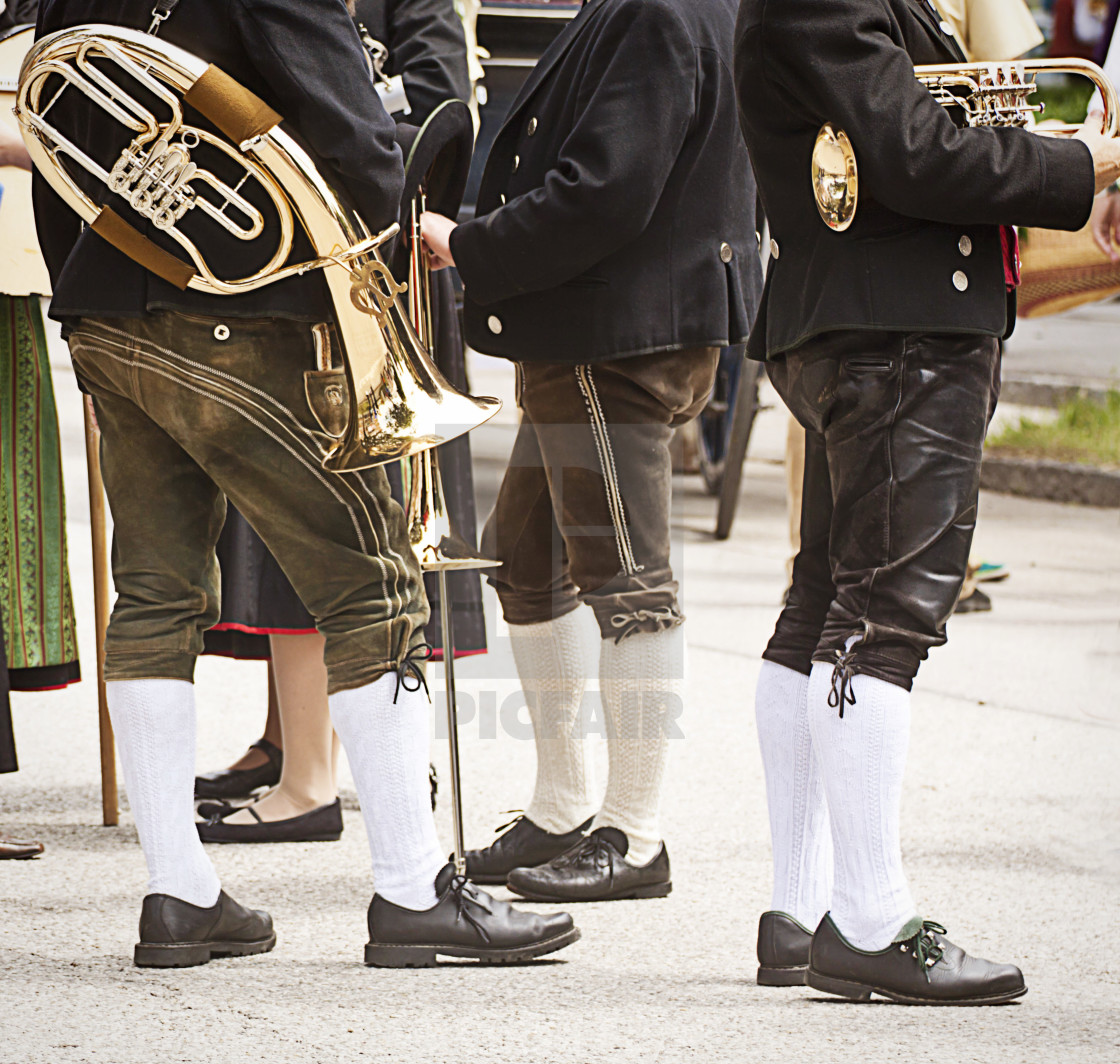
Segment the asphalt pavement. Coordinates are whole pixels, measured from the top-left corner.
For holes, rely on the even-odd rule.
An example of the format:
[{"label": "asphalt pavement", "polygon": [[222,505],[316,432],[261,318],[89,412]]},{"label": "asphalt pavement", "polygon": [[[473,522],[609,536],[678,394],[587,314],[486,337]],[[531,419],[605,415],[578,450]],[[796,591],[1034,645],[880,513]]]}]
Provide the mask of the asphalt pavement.
[{"label": "asphalt pavement", "polygon": [[[344,776],[346,830],[340,843],[211,848],[225,886],[237,899],[273,912],[280,940],[274,953],[181,971],[140,971],[129,964],[146,874],[127,807],[118,828],[101,827],[88,526],[78,394],[61,352],[55,374],[63,425],[72,567],[86,680],[66,691],[12,696],[22,771],[0,778],[0,827],[47,844],[41,860],[0,863],[0,1064],[407,1061],[412,1062],[860,1062],[1114,1062],[1120,1059],[1120,964],[1114,939],[1120,885],[1120,512],[984,494],[977,540],[979,554],[1010,566],[1011,578],[990,588],[994,611],[953,618],[948,643],[923,666],[914,695],[912,744],[904,798],[903,847],[911,885],[923,915],[945,924],[952,939],[982,957],[1021,964],[1031,991],[1020,1002],[995,1009],[929,1009],[841,1002],[806,988],[768,989],[755,986],[754,927],[769,902],[769,843],[751,699],[760,655],[780,605],[788,550],[781,466],[786,417],[774,405],[760,414],[732,539],[714,541],[715,504],[693,476],[678,479],[673,528],[691,651],[688,700],[668,772],[663,823],[673,865],[674,893],[664,900],[585,905],[574,910],[584,938],[549,961],[508,969],[453,962],[431,971],[389,971],[363,968],[364,917],[371,890],[367,847],[348,776]],[[467,843],[480,846],[530,795],[534,757],[505,634],[490,596],[491,653],[458,664]],[[225,765],[259,734],[265,699],[264,666],[207,657],[198,666],[199,770]],[[492,495],[515,429],[511,409],[473,435],[482,506]],[[474,390],[511,395],[505,364],[481,359],[474,366]],[[444,780],[448,774],[441,690],[435,668],[432,750]],[[447,799],[437,811],[441,834],[451,848]]]}]

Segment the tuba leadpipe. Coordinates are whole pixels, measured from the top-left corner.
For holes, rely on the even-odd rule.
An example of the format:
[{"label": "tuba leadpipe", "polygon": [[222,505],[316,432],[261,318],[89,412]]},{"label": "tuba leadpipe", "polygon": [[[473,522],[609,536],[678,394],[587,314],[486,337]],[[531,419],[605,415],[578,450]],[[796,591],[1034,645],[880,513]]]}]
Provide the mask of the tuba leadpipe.
[{"label": "tuba leadpipe", "polygon": [[[1037,88],[1036,77],[1040,74],[1074,74],[1090,79],[1100,92],[1104,108],[1103,134],[1114,138],[1120,131],[1120,103],[1115,89],[1101,68],[1088,60],[1071,58],[927,65],[915,66],[915,76],[941,107],[961,113],[961,125],[973,128],[1026,128],[1044,113],[1044,104],[1030,101]],[[824,223],[839,233],[851,226],[858,204],[858,170],[854,148],[846,132],[827,121],[818,132],[812,153],[811,178],[815,202]],[[1037,129],[1038,134],[1071,135],[1082,127],[1075,125],[1055,125]]]},{"label": "tuba leadpipe", "polygon": [[[347,200],[327,182],[306,152],[278,126],[282,117],[218,69],[186,51],[146,33],[112,25],[85,25],[55,33],[38,41],[24,60],[15,111],[35,167],[91,228],[135,260],[176,286],[219,295],[242,293],[312,269],[322,269],[330,293],[349,386],[349,412],[345,434],[330,444],[322,464],[335,472],[352,471],[415,454],[477,427],[500,409],[497,398],[464,396],[446,381],[416,335],[398,299],[402,291],[378,252],[397,232],[397,224],[373,234]],[[250,179],[259,182],[276,214],[280,235],[264,266],[243,278],[221,278],[178,223],[197,207],[234,240],[257,241],[265,225],[241,204],[252,205],[240,190]],[[117,120],[133,138],[108,170],[58,130],[48,115],[66,90],[75,88]],[[186,252],[188,262],[162,248],[110,207],[86,194],[66,160],[100,180],[108,194],[121,195],[131,211],[163,232]],[[233,185],[196,165],[191,156],[203,144],[220,152],[244,171]],[[287,265],[296,219],[307,233],[316,258]],[[184,123],[183,104],[193,106],[229,140]],[[126,86],[130,79],[150,93],[167,113],[155,116]]]}]

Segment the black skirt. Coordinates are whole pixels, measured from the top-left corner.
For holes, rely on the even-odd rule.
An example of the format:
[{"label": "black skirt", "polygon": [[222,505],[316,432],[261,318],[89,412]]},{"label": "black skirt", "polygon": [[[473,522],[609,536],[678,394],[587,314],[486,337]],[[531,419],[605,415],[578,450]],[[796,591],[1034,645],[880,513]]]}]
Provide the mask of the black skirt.
[{"label": "black skirt", "polygon": [[[241,514],[231,506],[216,550],[221,568],[221,617],[217,626],[206,633],[204,653],[247,659],[270,658],[268,634],[296,634],[315,631],[313,620],[272,555]],[[442,482],[452,526],[470,543],[478,542],[469,437],[461,436],[438,449]],[[443,270],[432,274],[437,361],[443,374],[460,390],[467,387],[463,344],[449,271]],[[451,572],[448,577],[456,656],[486,652],[486,636],[479,571]],[[437,660],[443,654],[438,577],[427,573],[424,581],[432,612],[425,638],[436,650]],[[385,467],[396,501],[402,502],[401,480],[397,462]]]}]

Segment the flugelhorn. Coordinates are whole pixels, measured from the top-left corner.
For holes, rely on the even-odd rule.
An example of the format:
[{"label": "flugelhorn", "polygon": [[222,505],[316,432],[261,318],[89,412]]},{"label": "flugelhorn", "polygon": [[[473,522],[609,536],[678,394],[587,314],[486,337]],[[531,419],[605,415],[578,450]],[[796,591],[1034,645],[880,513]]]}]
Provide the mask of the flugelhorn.
[{"label": "flugelhorn", "polygon": [[[961,115],[961,124],[970,127],[1028,127],[1044,110],[1044,104],[1030,102],[1037,89],[1036,78],[1039,74],[1072,73],[1090,79],[1100,91],[1104,108],[1103,134],[1114,138],[1120,128],[1120,107],[1115,89],[1101,68],[1089,61],[1072,58],[916,66],[914,75],[940,105]],[[812,153],[811,176],[814,198],[822,219],[833,231],[844,232],[853,222],[858,204],[858,172],[855,151],[846,132],[828,121],[818,132]],[[1072,135],[1080,126],[1056,125],[1038,129],[1038,133]]]},{"label": "flugelhorn", "polygon": [[[112,25],[84,25],[46,36],[31,49],[21,71],[16,111],[31,158],[46,180],[95,232],[171,284],[214,294],[242,293],[310,269],[322,269],[331,295],[349,389],[349,416],[344,434],[328,446],[322,465],[336,472],[357,470],[417,453],[477,427],[500,409],[499,399],[463,395],[448,383],[420,342],[399,302],[404,288],[393,277],[377,250],[397,233],[397,225],[373,235],[345,198],[328,184],[306,152],[279,127],[281,116],[215,66],[150,34]],[[220,277],[186,230],[195,213],[217,223],[216,232],[242,242],[257,241],[267,226],[254,198],[263,200],[279,219],[276,247],[260,250],[264,265],[243,278]],[[108,167],[57,129],[48,115],[68,90],[76,90],[113,117],[131,139]],[[77,165],[185,251],[188,262],[148,238],[120,214],[87,195],[70,167]],[[308,234],[316,259],[288,265],[295,218]],[[184,123],[183,104],[194,107],[229,140]],[[263,198],[243,191],[251,180],[263,189]],[[213,169],[201,169],[195,157],[210,154]],[[217,173],[234,165],[241,173],[227,178]]]}]

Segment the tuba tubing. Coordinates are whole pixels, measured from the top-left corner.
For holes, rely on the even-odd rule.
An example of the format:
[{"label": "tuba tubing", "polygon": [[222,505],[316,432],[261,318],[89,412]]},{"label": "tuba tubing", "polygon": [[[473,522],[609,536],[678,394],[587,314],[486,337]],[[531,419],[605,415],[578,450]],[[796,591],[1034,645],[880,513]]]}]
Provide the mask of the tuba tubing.
[{"label": "tuba tubing", "polygon": [[[372,234],[356,211],[325,179],[309,156],[279,125],[281,116],[223,72],[188,52],[144,32],[117,26],[89,24],[43,37],[29,52],[21,70],[16,114],[35,167],[87,224],[135,260],[179,286],[218,295],[242,293],[312,269],[322,269],[331,297],[349,385],[349,418],[344,436],[330,445],[321,464],[330,471],[350,472],[421,452],[475,428],[498,412],[500,399],[464,395],[447,383],[414,331],[397,298],[407,287],[396,283],[377,250],[398,232],[397,224]],[[190,169],[189,151],[203,140],[235,159],[266,190],[279,218],[280,239],[266,266],[251,276],[226,281],[215,274],[196,245],[158,210],[157,202],[171,212],[191,210],[198,196],[190,185],[200,171]],[[45,94],[53,74],[117,118],[136,138],[108,174],[55,128],[47,117],[61,90]],[[109,207],[102,207],[83,191],[62,160],[67,157],[101,180],[108,192],[119,192],[112,182],[113,174],[130,174],[128,203],[186,250],[189,264],[164,250]],[[149,121],[147,109],[92,64],[95,59],[117,67],[146,86],[151,79],[171,114],[170,122]],[[318,258],[282,267],[290,252],[295,217],[303,227]],[[182,103],[193,106],[233,141],[233,145],[183,123]],[[224,185],[211,175],[200,179],[226,200],[218,212],[237,200],[225,196]],[[235,239],[248,239],[233,226],[218,222]]]}]

